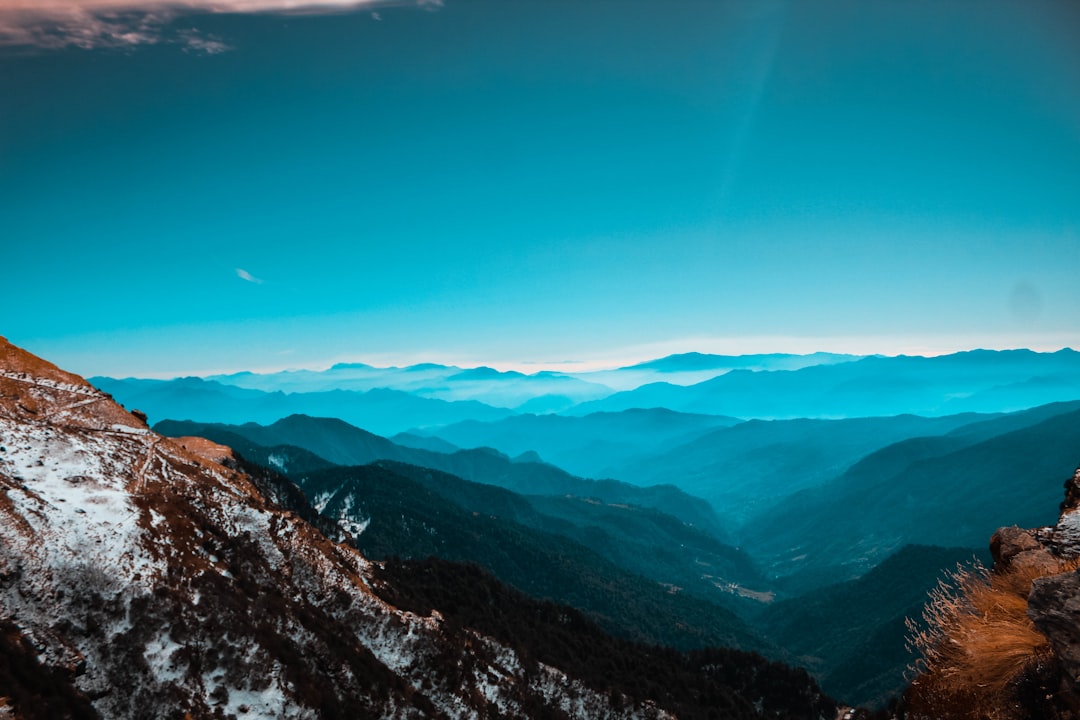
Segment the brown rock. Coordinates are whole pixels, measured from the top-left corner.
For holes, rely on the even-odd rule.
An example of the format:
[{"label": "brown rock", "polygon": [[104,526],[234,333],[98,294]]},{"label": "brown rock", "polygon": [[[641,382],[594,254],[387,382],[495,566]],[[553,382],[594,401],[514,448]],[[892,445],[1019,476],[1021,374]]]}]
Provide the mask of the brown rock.
[{"label": "brown rock", "polygon": [[990,550],[996,566],[1003,567],[1008,566],[1016,555],[1042,549],[1042,545],[1035,538],[1030,531],[1013,526],[998,529],[990,539]]}]

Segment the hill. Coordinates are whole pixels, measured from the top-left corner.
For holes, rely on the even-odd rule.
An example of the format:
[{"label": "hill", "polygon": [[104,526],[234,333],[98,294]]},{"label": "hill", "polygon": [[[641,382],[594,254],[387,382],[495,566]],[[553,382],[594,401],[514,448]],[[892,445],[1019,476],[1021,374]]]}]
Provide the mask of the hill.
[{"label": "hill", "polygon": [[511,457],[534,450],[547,461],[576,474],[587,477],[617,477],[630,480],[612,470],[658,454],[717,428],[732,426],[740,421],[734,418],[680,413],[660,408],[633,409],[615,413],[596,413],[580,417],[523,414],[488,422],[468,421],[417,432],[466,448],[493,447]]},{"label": "hill", "polygon": [[579,608],[612,633],[639,642],[689,649],[714,645],[758,649],[763,645],[734,614],[713,604],[674,592],[653,580],[631,574],[583,546],[560,535],[539,531],[509,520],[469,510],[422,485],[386,467],[371,465],[325,470],[297,477],[297,482],[322,513],[347,528],[355,529],[357,547],[368,557],[378,560],[394,557],[420,560],[432,556],[451,561],[475,563],[528,595]]},{"label": "hill", "polygon": [[[773,574],[802,577],[801,582],[828,577],[839,580],[860,574],[906,543],[924,543],[944,546],[983,547],[996,528],[1015,523],[1038,526],[1052,523],[1062,480],[1077,463],[1076,447],[1080,447],[1080,410],[1070,410],[1018,429],[981,439],[995,424],[949,436],[909,439],[868,456],[830,483],[800,492],[782,506],[760,516],[746,526],[746,544]],[[1040,411],[1028,419],[1043,417]]]},{"label": "hill", "polygon": [[641,484],[672,482],[687,492],[704,498],[711,503],[729,527],[738,527],[760,512],[765,511],[797,491],[830,481],[869,453],[906,438],[945,433],[985,417],[967,414],[940,418],[926,418],[910,415],[833,420],[805,419],[765,421],[754,420],[711,431],[690,442],[649,458],[626,463],[612,470],[621,480]]},{"label": "hill", "polygon": [[981,550],[908,545],[902,548],[858,579],[821,588],[796,598],[780,601],[764,608],[758,622],[771,640],[791,653],[795,662],[809,669],[828,692],[850,704],[883,706],[906,687],[905,672],[914,659],[905,647],[909,631],[905,622],[907,618],[918,620],[930,593],[941,579],[958,565],[987,554]]}]

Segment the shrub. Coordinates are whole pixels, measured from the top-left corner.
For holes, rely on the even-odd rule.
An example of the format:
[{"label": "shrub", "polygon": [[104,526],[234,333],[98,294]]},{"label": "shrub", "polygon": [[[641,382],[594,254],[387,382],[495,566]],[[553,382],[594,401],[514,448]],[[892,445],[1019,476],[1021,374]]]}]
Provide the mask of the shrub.
[{"label": "shrub", "polygon": [[1057,570],[1020,564],[989,572],[982,564],[960,566],[932,592],[923,612],[924,628],[909,619],[909,648],[921,656],[911,668],[917,675],[908,692],[907,700],[909,716],[960,720],[970,718],[1010,719],[1037,715],[1036,709],[1026,706],[1020,699],[1033,696],[1032,686],[1046,686],[1048,691],[1042,697],[1052,696],[1056,667],[1053,654],[1045,636],[1037,630],[1027,615],[1027,598],[1034,579],[1076,568],[1074,561],[1061,563]]}]

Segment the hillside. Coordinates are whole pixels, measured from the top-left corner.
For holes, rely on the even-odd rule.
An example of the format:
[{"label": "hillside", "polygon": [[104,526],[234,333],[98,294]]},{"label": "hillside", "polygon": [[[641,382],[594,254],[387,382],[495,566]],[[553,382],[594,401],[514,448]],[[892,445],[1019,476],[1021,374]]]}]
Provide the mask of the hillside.
[{"label": "hillside", "polygon": [[764,513],[746,526],[745,543],[773,574],[801,577],[800,583],[826,578],[841,580],[861,574],[899,547],[912,543],[981,548],[997,527],[1014,523],[1036,526],[1052,522],[1061,484],[1056,480],[1076,465],[1076,448],[1080,446],[1080,410],[1070,410],[1023,428],[981,439],[994,425],[954,436],[911,439],[869,455],[831,483],[800,492],[774,512]]},{"label": "hillside", "polygon": [[679,587],[680,591],[730,605],[738,589],[765,589],[765,581],[748,555],[673,517],[654,509],[571,496],[520,495],[501,488],[471,482],[440,472],[400,463],[381,461],[376,464],[417,483],[469,511],[489,515],[549,534],[559,535],[587,548],[620,567],[669,587]]},{"label": "hillside", "polygon": [[421,560],[431,556],[450,561],[476,563],[496,577],[530,595],[579,608],[612,633],[635,641],[687,649],[717,645],[759,649],[763,647],[754,634],[728,610],[681,593],[674,593],[660,583],[626,571],[581,544],[560,535],[532,528],[517,522],[465,508],[442,495],[386,467],[371,465],[327,470],[297,477],[298,484],[326,516],[355,531],[357,547],[369,558],[380,560],[393,556]]},{"label": "hillside", "polygon": [[966,414],[939,418],[927,418],[911,415],[857,418],[838,420],[803,419],[783,420],[754,420],[711,431],[692,441],[650,458],[626,463],[614,469],[614,476],[626,481],[641,484],[671,482],[687,492],[708,500],[729,526],[738,527],[760,512],[766,512],[795,492],[830,481],[868,454],[905,438],[946,433],[985,417]]},{"label": "hillside", "polygon": [[581,417],[525,414],[490,422],[468,421],[417,432],[439,438],[459,447],[492,447],[512,457],[531,450],[537,452],[543,459],[575,474],[587,477],[614,477],[639,484],[647,484],[625,476],[613,469],[656,455],[717,428],[730,426],[739,422],[736,418],[678,413],[660,408],[633,409],[615,413],[595,413]]},{"label": "hillside", "polygon": [[858,579],[818,589],[794,599],[783,600],[766,607],[758,619],[758,626],[767,629],[769,639],[787,650],[796,662],[811,671],[827,691],[849,703],[882,706],[899,695],[906,686],[905,672],[914,659],[905,646],[910,632],[906,625],[906,618],[919,619],[929,594],[948,571],[986,553],[982,550],[909,545],[902,548]]}]

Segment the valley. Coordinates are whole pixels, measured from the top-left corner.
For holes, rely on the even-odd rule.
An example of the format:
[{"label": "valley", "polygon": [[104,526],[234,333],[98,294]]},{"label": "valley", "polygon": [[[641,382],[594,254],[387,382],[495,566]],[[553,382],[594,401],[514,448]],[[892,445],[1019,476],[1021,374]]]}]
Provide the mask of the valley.
[{"label": "valley", "polygon": [[[170,382],[99,380],[122,403],[150,408],[155,430],[167,436],[204,436],[292,479],[328,519],[352,531],[367,557],[471,563],[530,596],[573,606],[616,637],[690,650],[719,645],[754,650],[810,669],[829,692],[845,701],[880,706],[904,689],[906,618],[914,616],[944,570],[985,554],[989,537],[1000,525],[1048,525],[1080,442],[1080,394],[1064,391],[1080,378],[1080,353],[977,352],[931,359],[790,356],[733,358],[693,355],[603,374],[609,384],[664,372],[691,385],[642,385],[643,407],[589,411],[607,398],[630,397],[595,379],[433,367],[390,369],[339,365],[324,372],[214,377],[219,399],[169,410]],[[230,423],[246,405],[225,382],[275,398],[277,410],[319,411],[335,392],[344,409],[363,406],[374,382],[388,382],[390,391],[492,411],[477,398],[505,403],[504,415],[450,420],[437,412],[421,423],[388,410],[376,433],[341,419],[368,410],[344,410],[333,418],[299,413]],[[717,384],[733,374],[744,387],[767,382],[769,400],[742,417],[686,411],[698,405],[648,406],[667,392],[714,397]],[[899,415],[786,418],[814,397],[830,397],[828,415],[862,412],[859,402],[840,407],[844,391],[899,411]],[[535,414],[508,405],[545,398],[557,381],[594,395],[564,411]],[[1048,385],[1060,392],[1057,402],[1043,403]],[[777,409],[778,397],[790,398],[788,410]]]}]

